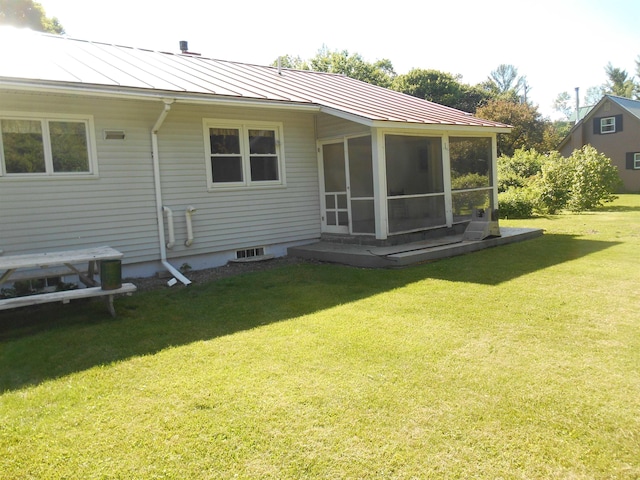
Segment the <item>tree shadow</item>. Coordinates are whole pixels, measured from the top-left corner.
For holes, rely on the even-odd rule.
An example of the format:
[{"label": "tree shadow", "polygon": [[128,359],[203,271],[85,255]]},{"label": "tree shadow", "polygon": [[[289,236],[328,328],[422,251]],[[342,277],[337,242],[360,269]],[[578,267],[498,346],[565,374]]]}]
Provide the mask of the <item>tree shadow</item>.
[{"label": "tree shadow", "polygon": [[570,235],[547,234],[536,239],[489,249],[466,255],[400,269],[386,270],[372,270],[328,264],[299,264],[227,278],[200,285],[138,293],[133,296],[116,300],[117,318],[112,320],[101,301],[73,302],[67,305],[52,304],[0,312],[0,392],[15,390],[88,369],[138,356],[153,354],[167,348],[211,339],[309,314],[429,279],[443,279],[451,282],[474,283],[495,286],[521,276],[601,251],[617,243],[578,238]]}]

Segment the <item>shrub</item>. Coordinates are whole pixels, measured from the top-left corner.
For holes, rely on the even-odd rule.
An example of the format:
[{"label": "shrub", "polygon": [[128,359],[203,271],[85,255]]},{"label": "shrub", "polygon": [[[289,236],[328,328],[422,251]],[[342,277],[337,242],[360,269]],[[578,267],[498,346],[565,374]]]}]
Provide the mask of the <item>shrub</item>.
[{"label": "shrub", "polygon": [[497,161],[498,177],[498,192],[506,192],[510,187],[523,188],[530,184],[533,177],[539,175],[546,158],[543,154],[538,153],[535,149],[525,150],[527,149],[517,149],[512,157],[508,157],[504,155],[500,156]]},{"label": "shrub", "polygon": [[553,154],[542,166],[541,176],[535,181],[535,187],[539,193],[538,202],[538,208],[541,212],[553,214],[566,207],[570,198],[571,192],[573,164],[571,159]]},{"label": "shrub", "polygon": [[528,188],[518,188],[512,187],[507,190],[498,194],[499,212],[500,218],[527,218],[531,217],[536,206],[535,194]]},{"label": "shrub", "polygon": [[555,213],[561,209],[568,208],[575,212],[589,210],[616,198],[613,193],[619,186],[621,181],[616,167],[611,164],[611,160],[588,144],[579,150],[575,150],[569,158],[563,158],[555,151],[542,166],[542,174],[535,187],[540,191],[540,210],[549,213]]},{"label": "shrub", "polygon": [[582,149],[574,151],[571,156],[573,160],[573,179],[571,196],[567,206],[573,211],[581,211],[593,209],[607,202],[611,202],[617,198],[613,193],[622,185],[617,168],[611,164],[611,160],[591,146],[586,144]]}]

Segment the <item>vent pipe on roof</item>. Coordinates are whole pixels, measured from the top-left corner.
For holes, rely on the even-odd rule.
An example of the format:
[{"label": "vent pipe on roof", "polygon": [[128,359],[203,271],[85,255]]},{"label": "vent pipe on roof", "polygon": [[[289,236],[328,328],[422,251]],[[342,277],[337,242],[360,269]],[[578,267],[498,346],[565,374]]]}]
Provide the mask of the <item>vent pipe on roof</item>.
[{"label": "vent pipe on roof", "polygon": [[277,70],[279,75],[282,75],[282,57],[280,56],[278,56],[277,61]]},{"label": "vent pipe on roof", "polygon": [[202,55],[200,53],[190,52],[188,49],[188,42],[183,40],[179,42],[179,46],[182,54],[193,55],[198,56]]},{"label": "vent pipe on roof", "polygon": [[575,87],[576,97],[576,122],[577,124],[580,119],[580,114],[579,103],[580,105],[579,98],[579,87]]}]

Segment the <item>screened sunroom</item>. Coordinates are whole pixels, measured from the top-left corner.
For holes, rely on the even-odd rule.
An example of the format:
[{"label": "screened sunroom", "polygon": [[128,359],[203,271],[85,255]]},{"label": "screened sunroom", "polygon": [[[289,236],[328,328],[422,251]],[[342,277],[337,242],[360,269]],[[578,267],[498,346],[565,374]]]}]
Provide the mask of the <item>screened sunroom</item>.
[{"label": "screened sunroom", "polygon": [[367,237],[379,240],[400,241],[407,235],[464,225],[470,220],[474,208],[497,209],[496,158],[496,133],[434,132],[421,132],[394,130],[372,129],[372,134],[357,134],[319,141],[320,184],[323,233]]}]

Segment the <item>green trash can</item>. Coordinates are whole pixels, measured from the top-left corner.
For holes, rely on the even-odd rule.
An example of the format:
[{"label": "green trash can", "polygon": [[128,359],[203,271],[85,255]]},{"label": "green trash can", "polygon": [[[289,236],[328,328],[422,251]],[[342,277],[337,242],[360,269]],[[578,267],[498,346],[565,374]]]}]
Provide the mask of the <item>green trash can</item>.
[{"label": "green trash can", "polygon": [[122,284],[121,269],[121,260],[102,260],[100,263],[100,272],[101,286],[103,290],[113,290],[121,288]]}]

